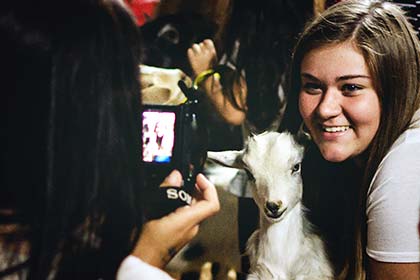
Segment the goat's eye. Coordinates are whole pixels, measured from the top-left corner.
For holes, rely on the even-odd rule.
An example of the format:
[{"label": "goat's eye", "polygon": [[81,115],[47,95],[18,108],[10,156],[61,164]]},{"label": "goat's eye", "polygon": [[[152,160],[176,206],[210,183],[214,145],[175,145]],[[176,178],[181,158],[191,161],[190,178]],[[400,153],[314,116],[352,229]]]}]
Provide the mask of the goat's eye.
[{"label": "goat's eye", "polygon": [[294,165],[292,169],[292,174],[299,172],[301,168],[301,163],[298,163]]},{"label": "goat's eye", "polygon": [[247,175],[249,181],[255,182],[255,179],[251,172],[249,170],[245,169],[245,171]]}]

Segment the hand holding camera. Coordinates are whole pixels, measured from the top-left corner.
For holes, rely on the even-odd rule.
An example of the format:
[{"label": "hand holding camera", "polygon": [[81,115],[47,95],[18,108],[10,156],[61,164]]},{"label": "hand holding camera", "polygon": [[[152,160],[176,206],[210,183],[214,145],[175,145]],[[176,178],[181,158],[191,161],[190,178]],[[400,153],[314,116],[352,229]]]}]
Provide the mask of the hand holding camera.
[{"label": "hand holding camera", "polygon": [[[203,119],[199,114],[199,91],[193,87],[189,87],[181,80],[178,85],[187,98],[180,105],[166,105],[144,104],[142,112],[142,144],[143,150],[142,161],[145,173],[147,198],[145,202],[146,206],[146,214],[149,219],[159,218],[184,205],[190,205],[192,201],[192,195],[195,190],[195,180],[197,175],[201,171],[205,161],[207,152],[207,131]],[[183,180],[182,188],[171,187],[157,188],[159,184],[172,169],[180,170]]]},{"label": "hand holding camera", "polygon": [[[163,268],[175,254],[197,234],[200,222],[216,213],[220,207],[216,190],[212,183],[207,180],[201,173],[196,177],[196,196],[192,201],[191,206],[181,207],[159,219],[152,220],[143,225],[142,233],[131,255],[136,256],[146,262],[159,268]],[[161,189],[168,187],[181,189],[182,179],[181,173],[175,170],[167,177],[161,185]]]}]

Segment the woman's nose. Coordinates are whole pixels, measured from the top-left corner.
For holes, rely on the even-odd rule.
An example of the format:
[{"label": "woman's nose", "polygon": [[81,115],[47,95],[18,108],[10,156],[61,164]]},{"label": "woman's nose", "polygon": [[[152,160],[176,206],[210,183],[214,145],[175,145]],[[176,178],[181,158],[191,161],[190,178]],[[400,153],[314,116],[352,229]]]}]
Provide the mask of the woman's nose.
[{"label": "woman's nose", "polygon": [[319,104],[318,103],[317,112],[318,114],[321,119],[329,119],[337,116],[342,112],[341,101],[341,96],[339,92],[333,89],[327,89],[323,95],[323,96]]}]

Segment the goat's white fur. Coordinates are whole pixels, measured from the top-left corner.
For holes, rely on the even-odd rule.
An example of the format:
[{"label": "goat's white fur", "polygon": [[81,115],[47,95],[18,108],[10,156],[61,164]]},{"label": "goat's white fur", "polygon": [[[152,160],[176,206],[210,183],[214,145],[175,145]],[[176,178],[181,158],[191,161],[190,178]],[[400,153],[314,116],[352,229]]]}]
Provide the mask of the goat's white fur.
[{"label": "goat's white fur", "polygon": [[174,105],[178,105],[184,102],[187,99],[177,84],[180,80],[184,81],[188,86],[192,86],[192,81],[184,72],[179,69],[172,69],[155,67],[141,64],[140,67],[140,80],[142,95],[142,104]]},{"label": "goat's white fur", "polygon": [[[292,135],[288,133],[269,132],[250,137],[246,148],[240,151],[208,152],[208,158],[226,166],[247,169],[253,176],[253,197],[260,210],[260,227],[250,237],[247,244],[247,250],[250,260],[250,274],[247,279],[260,279],[264,280],[273,279],[291,280],[318,279],[333,279],[333,272],[321,238],[312,231],[310,223],[305,217],[302,202],[302,181],[300,171],[300,164],[303,158],[304,148],[296,142]],[[274,216],[267,207],[267,202],[275,202],[280,207]]]}]

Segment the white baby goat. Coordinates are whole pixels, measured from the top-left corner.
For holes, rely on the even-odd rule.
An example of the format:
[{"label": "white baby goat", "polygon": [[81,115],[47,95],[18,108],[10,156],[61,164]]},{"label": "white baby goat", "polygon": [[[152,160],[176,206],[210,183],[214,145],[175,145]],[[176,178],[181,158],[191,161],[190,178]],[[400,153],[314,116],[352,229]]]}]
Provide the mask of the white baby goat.
[{"label": "white baby goat", "polygon": [[304,150],[303,146],[299,145],[291,134],[287,133],[268,132],[258,135],[251,136],[245,149],[240,151],[209,152],[207,157],[225,166],[245,169],[252,184],[253,197],[260,210],[260,227],[250,237],[247,244],[247,250],[250,260],[250,274],[247,279],[259,279],[263,280],[276,279],[288,280],[321,279],[333,279],[333,272],[325,250],[323,242],[311,229],[311,225],[305,217],[302,202],[302,181],[300,171]]}]

